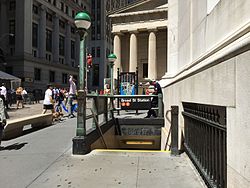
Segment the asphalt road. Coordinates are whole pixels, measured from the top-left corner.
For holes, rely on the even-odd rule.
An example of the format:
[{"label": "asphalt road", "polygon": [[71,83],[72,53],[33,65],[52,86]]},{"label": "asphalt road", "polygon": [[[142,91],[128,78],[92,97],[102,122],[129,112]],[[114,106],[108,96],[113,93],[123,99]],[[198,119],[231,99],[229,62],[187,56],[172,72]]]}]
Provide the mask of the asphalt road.
[{"label": "asphalt road", "polygon": [[35,132],[30,133],[12,140],[7,141],[3,141],[2,145],[6,147],[0,151],[0,188],[23,188],[28,187],[61,156],[67,151],[71,150],[72,144],[72,139],[75,135],[76,127],[76,118],[71,119],[66,119],[62,122],[40,130]]}]

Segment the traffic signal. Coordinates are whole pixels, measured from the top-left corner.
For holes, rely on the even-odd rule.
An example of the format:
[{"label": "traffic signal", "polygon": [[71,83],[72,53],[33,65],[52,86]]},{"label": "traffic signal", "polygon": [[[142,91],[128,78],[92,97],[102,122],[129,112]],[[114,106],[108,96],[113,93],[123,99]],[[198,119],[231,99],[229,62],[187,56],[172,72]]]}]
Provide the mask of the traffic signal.
[{"label": "traffic signal", "polygon": [[93,55],[89,54],[87,56],[87,65],[88,69],[92,68],[92,56]]}]

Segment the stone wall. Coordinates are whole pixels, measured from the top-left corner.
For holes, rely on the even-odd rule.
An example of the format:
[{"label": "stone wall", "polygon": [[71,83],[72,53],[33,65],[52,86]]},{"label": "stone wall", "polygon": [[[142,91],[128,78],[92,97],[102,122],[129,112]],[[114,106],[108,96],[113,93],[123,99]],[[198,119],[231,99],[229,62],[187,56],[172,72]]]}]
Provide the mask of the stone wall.
[{"label": "stone wall", "polygon": [[[211,12],[207,14],[207,0],[192,0],[180,1],[169,1],[168,52],[168,64],[169,74],[168,71],[161,81],[163,88],[165,112],[170,109],[171,105],[178,105],[180,108],[180,114],[183,110],[182,101],[225,106],[227,107],[227,187],[231,188],[246,187],[250,187],[250,137],[249,139],[250,129],[249,125],[250,117],[248,114],[250,109],[250,76],[250,65],[248,62],[250,58],[249,43],[250,45],[250,36],[249,32],[250,24],[250,1],[244,0],[240,1],[228,0],[220,0]],[[180,132],[179,134],[180,140],[183,133],[184,122],[181,114],[179,117]],[[166,130],[169,130],[169,122],[165,121]],[[162,134],[164,140],[167,134]],[[162,143],[162,150],[165,144]]]}]

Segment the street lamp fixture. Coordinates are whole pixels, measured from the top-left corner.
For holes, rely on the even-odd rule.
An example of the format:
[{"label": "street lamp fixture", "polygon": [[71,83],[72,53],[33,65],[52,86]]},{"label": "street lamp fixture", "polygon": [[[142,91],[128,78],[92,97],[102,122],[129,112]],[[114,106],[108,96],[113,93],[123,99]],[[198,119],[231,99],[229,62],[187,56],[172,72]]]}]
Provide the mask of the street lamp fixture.
[{"label": "street lamp fixture", "polygon": [[80,40],[79,69],[79,81],[78,100],[77,125],[76,136],[73,140],[73,154],[84,154],[84,147],[85,143],[84,138],[86,135],[86,80],[86,62],[85,43],[85,39],[87,35],[87,31],[89,28],[91,24],[91,19],[88,13],[86,12],[79,12],[75,17],[75,25],[80,36]]},{"label": "street lamp fixture", "polygon": [[114,94],[113,90],[114,92],[113,83],[113,70],[114,62],[116,61],[117,57],[115,54],[112,53],[108,55],[108,60],[110,64],[111,78],[111,94],[112,96]]}]

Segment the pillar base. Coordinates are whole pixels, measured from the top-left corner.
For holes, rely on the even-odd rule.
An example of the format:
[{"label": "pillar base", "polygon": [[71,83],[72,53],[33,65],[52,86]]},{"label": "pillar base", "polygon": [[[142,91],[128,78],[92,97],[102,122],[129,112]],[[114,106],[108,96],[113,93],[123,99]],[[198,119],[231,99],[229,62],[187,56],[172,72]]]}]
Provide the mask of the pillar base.
[{"label": "pillar base", "polygon": [[72,149],[73,155],[84,155],[90,152],[90,147],[87,145],[85,137],[81,136],[77,136],[72,139],[73,143],[73,147]]}]

